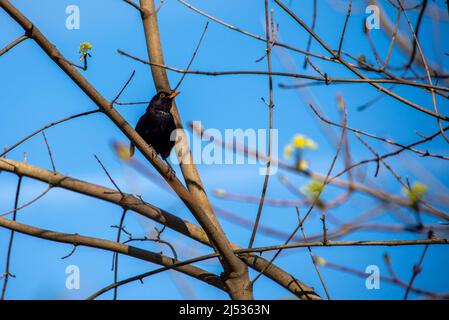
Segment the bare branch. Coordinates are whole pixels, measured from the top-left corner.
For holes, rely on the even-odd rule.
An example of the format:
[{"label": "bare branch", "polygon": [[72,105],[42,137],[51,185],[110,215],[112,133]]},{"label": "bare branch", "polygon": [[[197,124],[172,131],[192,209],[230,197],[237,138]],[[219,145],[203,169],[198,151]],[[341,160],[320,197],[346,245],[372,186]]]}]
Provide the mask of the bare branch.
[{"label": "bare branch", "polygon": [[[111,251],[119,253],[142,260],[165,266],[170,266],[178,262],[174,259],[155,253],[135,247],[111,241],[74,234],[69,234],[42,229],[35,227],[10,220],[0,216],[0,226],[35,237],[52,241],[71,244],[75,246],[84,246]],[[218,276],[196,267],[187,266],[176,267],[175,270],[200,280],[219,289],[226,291],[224,284]]]},{"label": "bare branch", "polygon": [[0,56],[1,56],[10,50],[14,47],[22,42],[27,39],[28,39],[28,37],[27,35],[23,35],[12,42],[2,49],[0,51]]}]

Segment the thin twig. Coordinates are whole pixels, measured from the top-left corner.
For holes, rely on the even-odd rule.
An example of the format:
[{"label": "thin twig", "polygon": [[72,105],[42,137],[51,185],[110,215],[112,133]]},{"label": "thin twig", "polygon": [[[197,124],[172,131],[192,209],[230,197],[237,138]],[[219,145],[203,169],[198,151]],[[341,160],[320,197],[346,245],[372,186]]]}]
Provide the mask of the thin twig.
[{"label": "thin twig", "polygon": [[111,104],[117,103],[116,102],[119,98],[130,82],[134,76],[135,75],[135,71],[134,69],[132,73],[126,82],[117,95],[111,102]]},{"label": "thin twig", "polygon": [[137,10],[142,14],[143,13],[142,10],[139,5],[138,5],[132,1],[130,0],[123,0],[123,1],[131,6]]},{"label": "thin twig", "polygon": [[428,243],[424,248],[424,249],[417,264],[413,266],[413,272],[406,290],[404,296],[404,300],[408,300],[408,296],[413,285],[413,283],[415,279],[421,271],[422,266],[424,259],[429,247]]},{"label": "thin twig", "polygon": [[95,155],[94,156],[98,162],[101,166],[104,172],[105,172],[109,179],[122,196],[124,196],[124,194],[119,187],[112,177],[109,173],[108,171],[99,158]]},{"label": "thin twig", "polygon": [[[378,86],[378,83],[391,83],[400,85],[413,86],[427,90],[432,89],[444,91],[449,91],[449,87],[447,87],[432,85],[410,81],[387,78],[368,78],[364,76],[363,78],[327,78],[297,73],[272,71],[271,73],[266,71],[250,70],[213,71],[193,70],[186,70],[162,64],[150,62],[125,52],[119,49],[116,51],[120,54],[137,61],[152,66],[161,68],[178,73],[183,73],[200,75],[211,76],[247,75],[254,75],[265,76],[270,75],[275,76],[296,78],[313,80],[330,83],[330,82],[353,83],[369,83]],[[449,118],[440,114],[435,114],[431,111],[423,108],[403,98],[398,96],[398,99],[407,104],[410,104],[419,110],[446,121],[449,121]],[[283,85],[282,88],[293,88],[296,86],[287,86]],[[382,87],[382,92],[388,92],[390,91]]]},{"label": "thin twig", "polygon": [[[424,240],[401,240],[379,241],[355,241],[329,242],[325,244],[322,242],[315,242],[293,243],[286,246],[279,246],[234,250],[238,254],[244,254],[250,252],[262,252],[270,250],[276,250],[280,248],[319,247],[346,246],[393,246],[412,245],[435,244],[449,244],[449,239],[426,239]],[[164,267],[131,277],[110,285],[98,291],[87,298],[89,300],[95,299],[102,294],[112,289],[125,284],[136,281],[140,281],[145,278],[168,270],[218,257],[217,253],[210,254],[194,258],[184,261],[176,263],[170,266]],[[367,276],[364,272],[363,276]]]},{"label": "thin twig", "polygon": [[[346,16],[342,33],[340,39],[338,51],[338,56],[342,55],[341,54],[342,47],[346,31],[348,21],[350,17],[352,9],[352,0],[350,0]],[[312,37],[312,35],[309,36]],[[313,28],[312,29],[313,31]]]},{"label": "thin twig", "polygon": [[[9,242],[7,252],[6,263],[4,277],[4,281],[1,295],[0,300],[4,300],[5,298],[6,291],[9,278],[11,276],[10,267],[11,256],[14,237],[14,230],[12,230],[11,229]],[[19,199],[21,187],[23,177],[19,175],[18,179],[15,197],[14,204],[15,211],[14,212],[12,220],[16,221],[17,216],[17,212]]]},{"label": "thin twig", "polygon": [[2,49],[0,51],[0,56],[1,56],[7,52],[20,43],[29,38],[28,35],[23,35],[12,42]]},{"label": "thin twig", "polygon": [[[347,112],[346,107],[347,106],[343,105],[344,110],[343,125],[342,130],[336,152],[332,160],[331,164],[325,177],[323,183],[322,187],[314,198],[314,200],[304,217],[297,226],[285,242],[284,245],[287,245],[295,235],[299,229],[303,224],[310,214],[315,206],[318,202],[321,195],[324,189],[328,183],[328,180],[341,150],[345,135],[347,122]],[[259,279],[264,272],[268,269],[271,264],[273,264],[275,259],[279,256],[283,249],[279,249],[271,259],[269,265],[267,266],[254,278],[253,283]]]},{"label": "thin twig", "polygon": [[[121,234],[123,227],[123,226],[127,211],[125,207],[121,216],[119,227],[118,229],[116,242],[120,243]],[[117,283],[118,277],[118,258],[119,254],[116,252],[114,252],[113,257],[114,283]],[[117,300],[117,287],[114,287],[113,300]]]},{"label": "thin twig", "polygon": [[[313,13],[311,29],[314,30],[315,28],[317,16],[317,0],[313,0]],[[313,38],[310,34],[308,40],[307,44],[306,51],[310,51],[311,46]],[[308,62],[308,57],[306,54],[305,60],[303,66],[304,70],[306,68],[309,61]]]},{"label": "thin twig", "polygon": [[[315,257],[310,246],[307,246],[308,251],[310,255],[312,262],[317,273],[321,283],[325,291],[328,300],[331,300],[328,290],[316,261]],[[301,226],[301,231],[305,242],[308,242],[308,240],[302,224]],[[300,212],[298,208],[296,206],[297,217],[298,215],[298,220],[301,221]],[[328,242],[323,240],[323,244],[324,243]]]},{"label": "thin twig", "polygon": [[[396,0],[402,9],[414,38],[414,50],[417,48],[424,66],[425,72],[426,70],[427,79],[430,85],[433,85],[432,79],[430,75],[430,69],[427,62],[426,58],[422,50],[421,46],[419,42],[417,33],[419,30],[415,31],[406,12],[403,7],[401,0]],[[435,113],[439,113],[438,109],[434,90],[430,89],[432,97],[433,108]],[[444,131],[442,126],[441,119],[437,118],[439,128],[442,135],[448,144],[449,142],[449,137],[447,137]],[[424,12],[426,4],[427,4],[427,0],[422,0],[424,1],[423,5],[423,9],[422,13]],[[417,28],[419,29],[421,16],[418,20]],[[412,52],[413,57],[415,51]]]},{"label": "thin twig", "polygon": [[56,168],[52,153],[48,140],[46,136],[45,131],[42,131],[42,136],[43,134],[44,139],[47,149],[51,163],[53,171],[54,172],[56,172]]},{"label": "thin twig", "polygon": [[270,30],[270,17],[268,0],[265,0],[265,26],[266,36],[267,40],[266,45],[267,69],[270,74],[268,77],[269,101],[268,105],[269,111],[269,141],[267,157],[267,164],[261,196],[254,226],[250,239],[248,246],[248,249],[252,247],[255,239],[261,216],[269,180],[270,175],[271,161],[271,153],[273,141],[272,133],[273,125],[273,110],[274,106],[273,95],[273,80],[271,74],[272,65],[271,62],[271,49],[270,40],[271,36],[274,32],[273,28]]},{"label": "thin twig", "polygon": [[36,197],[31,200],[20,206],[5,212],[1,213],[0,212],[0,217],[13,213],[15,213],[29,206],[37,201],[43,197],[51,190],[53,186],[51,185],[49,185],[45,190]]},{"label": "thin twig", "polygon": [[[345,266],[340,265],[320,258],[321,266],[331,269],[336,270],[347,273],[366,279],[367,274],[363,271],[358,270]],[[419,294],[439,299],[449,299],[449,293],[436,293],[426,290],[418,288],[412,287],[411,286],[410,291]],[[394,284],[405,289],[407,288],[408,284],[403,281],[394,274],[391,277],[382,275],[380,275],[380,280]],[[390,264],[386,262],[387,266],[391,274],[390,268]]]},{"label": "thin twig", "polygon": [[30,134],[10,147],[7,148],[0,154],[0,158],[3,157],[8,153],[32,137],[45,130],[49,128],[67,121],[81,117],[100,112],[100,110],[94,110],[90,111],[84,112],[74,115],[58,120],[46,125]]},{"label": "thin twig", "polygon": [[[196,56],[201,44],[204,37],[208,28],[209,22],[206,22],[205,26],[200,37],[196,47],[187,66],[185,70],[189,70]],[[181,77],[173,90],[173,91],[177,91],[184,79],[186,75],[186,73],[183,73]]]},{"label": "thin twig", "polygon": [[[348,62],[337,55],[337,53],[333,50],[313,31],[296,15],[287,7],[279,0],[272,0],[277,4],[291,17],[304,29],[310,34],[312,34],[316,41],[318,41],[322,47],[336,59],[342,63],[345,67],[360,78],[366,80],[370,80],[358,70],[348,64]],[[449,121],[449,117],[442,115],[421,106],[413,102],[408,100],[397,94],[388,90],[384,87],[374,82],[367,81],[377,89],[387,94],[393,98],[409,106],[426,114],[442,120]]]},{"label": "thin twig", "polygon": [[[419,143],[414,143],[407,145],[402,144],[387,138],[384,138],[361,130],[350,127],[347,127],[347,130],[359,134],[378,140],[382,141],[389,144],[399,147],[403,150],[407,150],[418,154],[422,156],[440,158],[440,159],[449,160],[449,157],[437,154],[430,153],[428,150],[424,151],[413,148],[414,145],[423,143],[431,140],[441,133],[439,131],[432,135],[428,136],[429,137],[424,136],[422,140],[419,140]],[[317,117],[322,121],[333,126],[341,127],[341,124],[336,123],[323,117],[313,105],[309,104],[309,106]],[[449,130],[449,126],[442,129],[446,131]]]}]

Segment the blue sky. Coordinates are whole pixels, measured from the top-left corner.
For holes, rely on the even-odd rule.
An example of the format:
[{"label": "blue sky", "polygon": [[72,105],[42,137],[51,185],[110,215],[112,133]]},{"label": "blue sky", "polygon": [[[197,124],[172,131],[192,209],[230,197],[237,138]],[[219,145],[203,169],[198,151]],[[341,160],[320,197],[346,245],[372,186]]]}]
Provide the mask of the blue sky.
[{"label": "blue sky", "polygon": [[[88,68],[83,74],[107,99],[113,99],[134,69],[136,74],[121,101],[148,101],[155,93],[149,68],[117,53],[117,48],[146,60],[147,55],[141,21],[136,10],[121,1],[88,0],[60,1],[12,1],[69,60],[77,61],[79,44],[86,40],[94,46]],[[274,127],[279,130],[279,154],[296,133],[306,134],[318,143],[319,148],[306,154],[312,170],[327,172],[335,148],[328,143],[319,122],[307,106],[311,97],[330,118],[338,119],[336,95],[342,94],[348,106],[348,125],[405,143],[420,139],[415,133],[430,134],[437,130],[436,121],[388,97],[361,113],[355,108],[376,96],[376,90],[366,85],[317,86],[304,91],[278,89],[278,83],[296,83],[290,79],[277,77],[274,81]],[[30,39],[0,57],[1,87],[0,145],[11,145],[31,132],[52,121],[96,107],[48,57]],[[112,282],[112,253],[81,247],[68,259],[60,259],[71,251],[72,247],[16,234],[11,268],[16,277],[9,282],[7,299],[81,299]],[[119,160],[110,145],[114,141],[126,142],[125,136],[104,116],[96,114],[49,129],[46,133],[51,146],[58,171],[76,178],[113,187],[93,156],[99,156],[121,188],[127,192],[142,195],[146,201],[192,221],[193,217],[177,198]],[[260,97],[267,98],[267,77],[253,75],[213,77],[188,74],[181,86],[177,102],[184,124],[199,119],[206,128],[267,128],[269,112]],[[45,228],[115,240],[115,230],[109,226],[117,224],[121,214],[120,208],[64,190],[53,189],[43,199],[19,212],[18,221]],[[266,70],[266,61],[256,62],[265,52],[265,43],[244,36],[211,22],[192,69],[213,71],[236,70]],[[181,68],[186,66],[207,20],[174,0],[166,0],[158,16],[166,64]],[[254,219],[258,205],[217,199],[212,194],[213,189],[220,188],[233,193],[259,196],[263,181],[256,165],[204,165],[198,167],[204,183],[214,203],[245,218]],[[369,265],[379,265],[382,275],[388,275],[382,257],[386,251],[390,254],[397,273],[407,282],[423,247],[366,248],[314,248],[315,253],[332,262],[363,270]],[[185,276],[170,271],[147,279],[144,285],[136,282],[119,289],[119,299],[137,299],[228,298],[225,294]],[[264,35],[263,1],[202,1],[192,0],[192,4],[225,21],[259,35]],[[382,282],[380,290],[366,290],[364,279],[323,268],[322,273],[333,299],[395,299],[403,296],[405,290]],[[449,177],[446,165],[442,160],[417,158],[412,153],[388,162],[402,175],[429,185],[430,193],[447,193]],[[449,291],[449,275],[445,271],[449,258],[448,249],[436,246],[430,248],[421,273],[416,280],[416,286],[436,291]],[[299,249],[280,256],[277,263],[324,295],[307,250]],[[337,48],[344,17],[330,1],[319,2],[316,32],[333,47]],[[372,61],[372,54],[361,28],[364,17],[365,1],[357,0],[354,4],[354,13],[349,22],[344,49],[356,56],[363,53]],[[423,50],[432,58],[447,66],[449,45],[442,40],[449,27],[446,15],[438,34],[427,17],[421,30]],[[25,150],[29,164],[51,169],[43,137],[38,135],[9,154],[11,159],[22,160]],[[278,6],[273,6],[281,41],[305,49],[308,37]],[[296,223],[294,208],[264,207],[262,223],[288,233]],[[276,47],[273,52],[273,70],[288,71],[288,65],[296,65],[298,72],[315,75],[313,69],[302,70],[303,56]],[[211,251],[167,229],[163,235],[173,243],[183,260]],[[0,213],[12,208],[17,176],[0,172]],[[342,220],[348,220],[369,208],[375,202],[357,194],[347,205],[331,212]],[[4,12],[0,10],[0,48],[22,34],[21,28]],[[261,278],[255,288],[256,298],[278,299],[290,297],[289,293],[269,280]],[[399,195],[401,187],[384,168],[377,178],[372,177],[376,166],[368,165],[365,172],[373,184]],[[134,259],[120,256],[120,279],[158,267]],[[150,235],[155,224],[129,212],[125,225],[136,236]],[[251,231],[221,218],[225,231],[233,242],[246,247]],[[80,7],[81,27],[78,31],[65,29],[66,7],[72,3]],[[379,239],[414,238],[413,234],[395,234],[379,232],[358,232],[344,239]],[[81,271],[81,290],[67,290],[65,268],[69,265],[78,265]],[[47,185],[25,178],[20,202],[30,200],[45,189]],[[418,103],[431,107],[431,97],[419,90],[405,87],[396,91]],[[279,183],[278,176],[273,176],[267,193],[268,198],[292,198],[291,194]],[[121,114],[134,126],[146,105],[117,107]],[[333,77],[353,77],[349,72],[336,65],[313,60],[316,65]],[[312,1],[291,2],[291,9],[310,24]],[[373,156],[354,137],[350,136],[353,158],[360,160]],[[390,41],[381,30],[374,30],[372,36],[384,58]],[[4,265],[9,231],[0,229],[0,267]],[[447,154],[447,144],[439,137],[425,146],[434,152]],[[307,234],[314,234],[321,229],[319,215],[313,213],[306,226]],[[281,240],[257,235],[256,246],[279,244]],[[308,182],[305,178],[280,171],[300,187]],[[216,273],[221,272],[218,263],[212,261],[198,265]],[[370,144],[381,153],[390,151],[389,146],[370,140]],[[141,244],[148,250],[170,252],[155,243]],[[399,65],[407,58],[395,53],[390,64]],[[448,100],[438,99],[441,112],[447,114]],[[330,188],[323,196],[330,199],[341,191]],[[175,85],[181,75],[169,72],[170,82]],[[324,54],[323,49],[314,41],[311,50]],[[340,160],[335,170],[344,168]],[[394,222],[390,217],[379,222]],[[102,298],[108,299],[112,296],[106,293]],[[400,28],[407,30],[403,20]],[[416,12],[409,15],[416,20]]]}]

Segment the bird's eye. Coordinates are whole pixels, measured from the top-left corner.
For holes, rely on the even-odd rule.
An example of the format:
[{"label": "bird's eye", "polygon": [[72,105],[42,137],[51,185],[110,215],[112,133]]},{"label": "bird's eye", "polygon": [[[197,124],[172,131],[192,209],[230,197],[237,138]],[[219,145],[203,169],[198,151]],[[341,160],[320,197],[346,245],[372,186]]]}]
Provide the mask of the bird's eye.
[{"label": "bird's eye", "polygon": [[163,93],[161,93],[160,96],[160,98],[164,98],[167,96]]}]

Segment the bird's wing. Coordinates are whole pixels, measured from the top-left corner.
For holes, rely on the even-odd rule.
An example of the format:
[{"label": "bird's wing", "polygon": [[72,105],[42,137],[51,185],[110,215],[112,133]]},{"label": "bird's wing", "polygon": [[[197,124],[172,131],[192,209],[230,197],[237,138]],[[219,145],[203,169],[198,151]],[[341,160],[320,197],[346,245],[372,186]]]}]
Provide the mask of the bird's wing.
[{"label": "bird's wing", "polygon": [[145,136],[145,132],[147,128],[148,124],[148,118],[149,118],[145,112],[145,114],[141,116],[137,124],[135,129],[138,134],[143,137]]},{"label": "bird's wing", "polygon": [[[136,132],[143,138],[145,137],[145,133],[147,125],[146,126],[147,118],[146,114],[142,115],[144,116],[141,116],[135,128]],[[134,155],[135,151],[135,146],[131,141],[129,152],[131,158]]]}]

